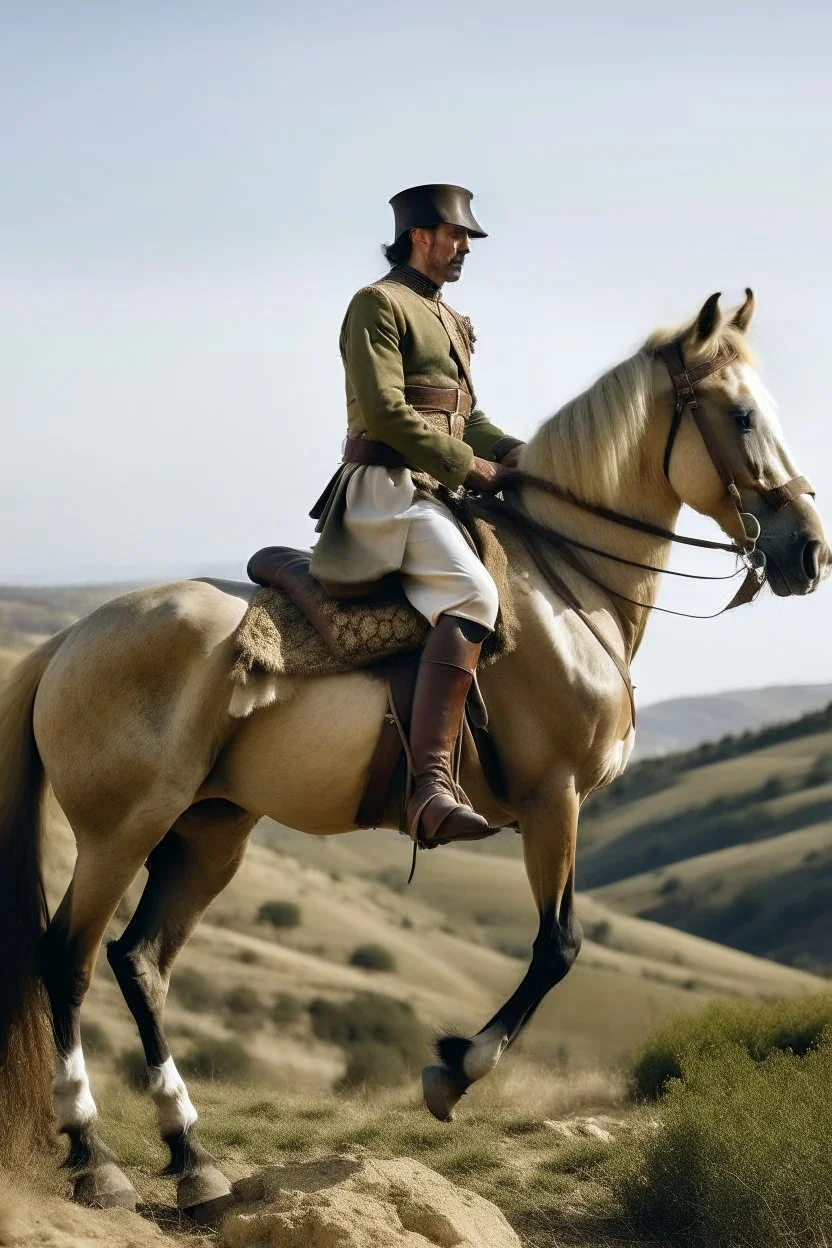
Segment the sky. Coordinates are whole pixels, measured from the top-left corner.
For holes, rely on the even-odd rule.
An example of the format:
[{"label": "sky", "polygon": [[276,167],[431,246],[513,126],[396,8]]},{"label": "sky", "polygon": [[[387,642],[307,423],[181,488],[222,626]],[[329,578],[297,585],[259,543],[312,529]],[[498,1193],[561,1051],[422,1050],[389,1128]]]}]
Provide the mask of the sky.
[{"label": "sky", "polygon": [[[832,8],[806,0],[669,5],[651,0],[493,3],[457,6],[190,0],[0,1],[0,583],[79,583],[240,571],[252,550],[269,543],[310,545],[315,535],[306,514],[338,461],[345,422],[338,331],[352,291],[385,271],[378,244],[391,238],[390,195],[420,181],[453,181],[475,190],[474,210],[491,236],[477,244],[451,300],[477,327],[475,376],[481,405],[504,429],[521,437],[639,344],[656,325],[684,321],[714,289],[737,303],[750,283],[758,298],[753,337],[792,451],[817,488],[821,512],[832,495],[832,439],[827,361],[832,291],[829,255]],[[655,616],[634,669],[639,701],[735,687],[832,679],[832,589],[824,586],[811,600],[764,600],[710,623]],[[684,610],[718,610],[718,590],[672,581],[660,601]],[[674,565],[721,572],[723,566],[685,551]],[[709,533],[698,517],[683,516],[686,531]]]}]

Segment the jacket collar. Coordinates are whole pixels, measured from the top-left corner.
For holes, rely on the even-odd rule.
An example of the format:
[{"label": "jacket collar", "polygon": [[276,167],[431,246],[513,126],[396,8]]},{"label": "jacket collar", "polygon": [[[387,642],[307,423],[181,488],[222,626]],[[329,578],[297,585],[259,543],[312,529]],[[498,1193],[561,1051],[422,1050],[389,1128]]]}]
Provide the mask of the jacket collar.
[{"label": "jacket collar", "polygon": [[417,270],[407,265],[397,265],[381,280],[398,283],[405,286],[427,299],[438,302],[441,298],[441,290],[433,281]]}]

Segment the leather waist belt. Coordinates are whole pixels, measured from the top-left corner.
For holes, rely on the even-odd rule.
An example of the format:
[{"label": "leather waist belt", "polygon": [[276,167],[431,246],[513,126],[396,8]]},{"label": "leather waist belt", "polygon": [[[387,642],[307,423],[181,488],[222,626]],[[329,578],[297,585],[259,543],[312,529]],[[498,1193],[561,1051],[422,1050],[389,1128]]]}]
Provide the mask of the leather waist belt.
[{"label": "leather waist belt", "polygon": [[343,457],[343,462],[394,468],[407,467],[407,461],[401,454],[385,443],[368,438],[358,437],[347,437]]},{"label": "leather waist belt", "polygon": [[456,388],[443,388],[417,385],[404,387],[404,396],[408,404],[419,410],[438,411],[461,416],[466,419],[470,416],[472,408],[472,397],[468,391]]}]

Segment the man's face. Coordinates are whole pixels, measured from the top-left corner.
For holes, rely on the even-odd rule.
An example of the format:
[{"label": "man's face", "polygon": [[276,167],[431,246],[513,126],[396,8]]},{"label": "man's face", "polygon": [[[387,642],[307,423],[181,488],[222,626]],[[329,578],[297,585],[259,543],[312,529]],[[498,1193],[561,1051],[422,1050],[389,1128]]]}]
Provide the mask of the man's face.
[{"label": "man's face", "polygon": [[461,277],[464,263],[470,249],[470,242],[467,230],[460,226],[441,224],[431,229],[414,231],[413,246],[419,247],[418,236],[423,236],[425,241],[421,248],[424,269],[429,277],[439,286],[447,282],[456,282]]}]

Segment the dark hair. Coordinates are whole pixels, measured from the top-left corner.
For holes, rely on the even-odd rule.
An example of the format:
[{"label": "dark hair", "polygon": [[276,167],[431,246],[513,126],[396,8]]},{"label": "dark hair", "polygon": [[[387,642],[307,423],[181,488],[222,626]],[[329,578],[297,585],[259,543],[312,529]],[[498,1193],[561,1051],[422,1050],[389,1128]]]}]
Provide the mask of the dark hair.
[{"label": "dark hair", "polygon": [[391,244],[382,245],[383,254],[391,267],[409,263],[412,247],[409,231],[405,231]]}]

